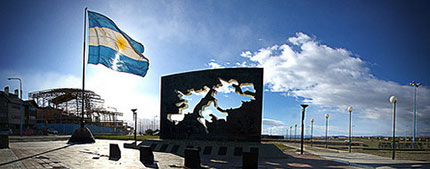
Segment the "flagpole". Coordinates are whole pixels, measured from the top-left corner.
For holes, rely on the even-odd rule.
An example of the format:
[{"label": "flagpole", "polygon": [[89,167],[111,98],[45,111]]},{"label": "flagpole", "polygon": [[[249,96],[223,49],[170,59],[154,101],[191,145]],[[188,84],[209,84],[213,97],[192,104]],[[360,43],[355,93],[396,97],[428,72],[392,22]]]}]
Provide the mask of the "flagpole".
[{"label": "flagpole", "polygon": [[[72,144],[76,143],[80,144],[91,143],[95,143],[95,140],[91,132],[88,128],[84,128],[85,126],[84,122],[85,104],[85,70],[86,64],[85,60],[86,48],[86,26],[88,10],[85,7],[84,16],[84,28],[83,49],[83,63],[82,84],[82,110],[81,117],[80,128],[77,128],[73,133],[68,142],[68,144],[72,143]],[[78,101],[80,99],[77,99],[77,103]]]},{"label": "flagpole", "polygon": [[85,60],[86,42],[86,26],[87,12],[87,8],[86,6],[84,13],[84,30],[83,47],[83,65],[82,82],[82,108],[81,124],[81,128],[84,128],[84,118],[85,100]]}]

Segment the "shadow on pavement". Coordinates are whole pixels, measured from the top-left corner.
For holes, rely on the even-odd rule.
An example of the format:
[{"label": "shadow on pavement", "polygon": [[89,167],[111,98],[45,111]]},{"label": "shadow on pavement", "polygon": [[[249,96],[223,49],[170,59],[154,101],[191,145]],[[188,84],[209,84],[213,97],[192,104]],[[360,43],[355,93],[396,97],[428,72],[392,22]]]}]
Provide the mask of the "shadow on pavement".
[{"label": "shadow on pavement", "polygon": [[[329,160],[321,159],[314,159],[295,157],[289,155],[285,158],[269,159],[259,159],[258,168],[350,168],[350,165],[341,163]],[[238,157],[233,158],[202,158],[202,162],[203,168],[242,168],[242,158]]]},{"label": "shadow on pavement", "polygon": [[18,160],[15,160],[3,163],[0,164],[0,167],[6,165],[17,162],[31,158],[36,157],[40,155],[41,155],[51,152],[59,150],[66,148],[70,146],[73,146],[71,145],[67,145],[65,146],[64,146],[50,150],[44,152],[29,156],[17,159]]},{"label": "shadow on pavement", "polygon": [[399,168],[430,168],[430,163],[418,163],[402,164],[386,164],[370,163],[354,163],[356,164],[365,166],[374,167],[372,168],[382,167]]}]

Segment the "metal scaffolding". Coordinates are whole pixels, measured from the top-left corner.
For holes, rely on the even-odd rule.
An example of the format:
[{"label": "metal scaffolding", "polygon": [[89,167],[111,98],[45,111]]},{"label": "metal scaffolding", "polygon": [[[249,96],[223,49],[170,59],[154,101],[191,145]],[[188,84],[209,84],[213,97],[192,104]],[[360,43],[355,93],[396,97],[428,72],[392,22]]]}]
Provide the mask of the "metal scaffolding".
[{"label": "metal scaffolding", "polygon": [[[39,91],[31,92],[28,97],[36,102],[40,108],[42,112],[54,112],[56,118],[59,113],[60,119],[62,116],[61,122],[70,123],[79,123],[79,118],[81,115],[82,90],[74,88],[60,88],[56,89],[51,89]],[[87,123],[101,123],[109,125],[115,124],[115,126],[118,126],[119,122],[122,126],[122,122],[118,121],[118,116],[122,116],[124,113],[118,112],[116,108],[110,107],[104,108],[104,101],[101,96],[90,90],[85,90],[85,108],[84,117]],[[42,122],[48,120],[57,120],[57,118],[49,119],[46,117],[44,120],[42,114]],[[113,124],[106,124],[111,123]]]}]

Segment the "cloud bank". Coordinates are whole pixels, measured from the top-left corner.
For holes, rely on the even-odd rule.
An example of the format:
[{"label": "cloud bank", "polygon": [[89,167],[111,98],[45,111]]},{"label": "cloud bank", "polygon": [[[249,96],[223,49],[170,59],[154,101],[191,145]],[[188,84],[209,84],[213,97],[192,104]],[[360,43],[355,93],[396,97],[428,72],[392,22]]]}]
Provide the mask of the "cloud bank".
[{"label": "cloud bank", "polygon": [[[256,67],[264,67],[264,82],[266,89],[272,92],[280,92],[285,95],[295,97],[318,107],[322,110],[330,109],[335,112],[347,113],[346,108],[353,105],[355,115],[362,119],[381,120],[391,120],[392,116],[392,105],[388,100],[392,94],[398,97],[397,109],[399,121],[397,121],[405,126],[411,127],[413,108],[413,88],[407,84],[403,85],[396,82],[381,80],[374,76],[366,63],[356,55],[346,49],[338,48],[333,48],[323,44],[306,34],[299,32],[294,37],[290,37],[287,43],[259,49],[255,51],[243,51],[240,56],[246,59],[247,61],[235,65]],[[430,125],[423,122],[430,120],[430,91],[428,86],[420,86],[417,98],[417,115],[422,123],[420,127],[420,132],[430,134]],[[216,65],[222,68],[222,64],[212,62],[211,65]]]}]

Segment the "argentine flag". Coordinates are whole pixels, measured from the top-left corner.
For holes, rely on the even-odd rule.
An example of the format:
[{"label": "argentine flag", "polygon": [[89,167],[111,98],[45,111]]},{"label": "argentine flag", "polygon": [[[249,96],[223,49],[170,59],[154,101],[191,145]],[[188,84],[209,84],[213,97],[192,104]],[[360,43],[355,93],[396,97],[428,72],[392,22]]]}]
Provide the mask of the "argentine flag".
[{"label": "argentine flag", "polygon": [[95,12],[88,11],[89,25],[89,43],[88,64],[100,64],[117,71],[129,73],[144,77],[147,72],[149,64],[149,60],[143,56],[144,48],[142,44],[134,40],[118,28],[114,22],[105,16]]}]

